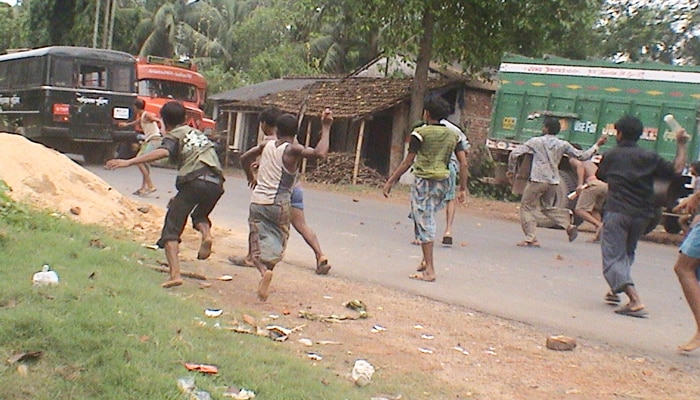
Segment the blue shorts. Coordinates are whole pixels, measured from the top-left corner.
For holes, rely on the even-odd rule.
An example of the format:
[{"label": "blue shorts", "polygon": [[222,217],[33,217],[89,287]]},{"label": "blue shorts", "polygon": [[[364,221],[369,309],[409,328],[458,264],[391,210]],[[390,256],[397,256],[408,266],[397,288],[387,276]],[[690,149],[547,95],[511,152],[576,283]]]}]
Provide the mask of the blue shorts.
[{"label": "blue shorts", "polygon": [[449,173],[450,171],[449,180],[449,185],[445,197],[445,201],[452,201],[456,198],[456,194],[458,170],[458,164],[451,160],[449,163]]},{"label": "blue shorts", "polygon": [[700,224],[696,224],[696,225],[692,227],[690,231],[682,243],[680,247],[680,252],[690,257],[700,259]]},{"label": "blue shorts", "polygon": [[304,209],[303,198],[303,191],[300,185],[295,185],[292,190],[291,199],[291,207],[297,209],[302,210]]}]

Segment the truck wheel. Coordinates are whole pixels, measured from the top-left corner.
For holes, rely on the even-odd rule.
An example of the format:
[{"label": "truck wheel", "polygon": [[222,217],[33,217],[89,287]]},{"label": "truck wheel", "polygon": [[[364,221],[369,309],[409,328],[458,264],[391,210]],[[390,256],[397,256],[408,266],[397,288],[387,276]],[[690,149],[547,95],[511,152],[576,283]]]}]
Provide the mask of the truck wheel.
[{"label": "truck wheel", "polygon": [[107,160],[113,158],[115,155],[116,149],[116,145],[112,144],[104,144],[100,145],[95,145],[85,149],[81,152],[87,164],[103,164]]},{"label": "truck wheel", "polygon": [[[561,179],[557,189],[556,194],[552,205],[556,207],[566,208],[572,211],[575,207],[576,199],[570,201],[567,197],[567,194],[576,189],[576,179],[574,175],[571,171],[567,171],[559,170]],[[543,214],[539,210],[535,213],[535,217],[538,227],[551,228],[561,228]],[[582,223],[581,219],[575,216],[574,217],[574,224],[579,225]]]},{"label": "truck wheel", "polygon": [[[657,226],[659,222],[661,222],[666,232],[672,234],[678,234],[682,230],[680,225],[678,221],[678,217],[674,216],[667,215],[663,215],[660,213],[663,216],[655,222]],[[671,210],[677,205],[678,201],[674,199],[674,201],[667,205],[666,209]]]}]

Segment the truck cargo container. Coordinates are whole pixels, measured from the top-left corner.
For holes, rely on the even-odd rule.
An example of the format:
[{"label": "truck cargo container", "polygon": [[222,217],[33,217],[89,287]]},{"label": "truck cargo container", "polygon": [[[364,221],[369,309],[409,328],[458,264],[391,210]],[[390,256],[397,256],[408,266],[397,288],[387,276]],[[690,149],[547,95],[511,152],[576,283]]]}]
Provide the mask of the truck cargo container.
[{"label": "truck cargo container", "polygon": [[[535,59],[507,54],[502,60],[499,70],[499,87],[494,102],[487,146],[494,160],[506,164],[510,150],[534,136],[541,135],[543,116],[558,117],[562,127],[559,137],[587,149],[602,135],[613,136],[599,152],[600,155],[616,144],[614,122],[625,114],[636,115],[644,123],[644,130],[639,142],[642,147],[656,152],[669,161],[674,159],[676,151],[675,135],[663,119],[668,115],[673,115],[692,137],[688,145],[688,163],[698,159],[700,92],[700,67],[663,65],[654,63],[617,63],[602,61],[577,61],[554,57]],[[657,182],[655,201],[660,208],[665,208],[664,226],[670,231],[678,231],[677,218],[668,212],[679,198],[686,196],[692,191],[693,180],[686,174],[683,179],[670,182]],[[555,203],[559,206],[573,207],[575,202],[566,198],[566,194],[575,189],[576,179],[566,158],[559,165],[562,180]],[[505,169],[501,163],[493,179],[497,184],[505,182]],[[527,177],[527,172],[518,174],[513,192],[518,193]]]}]

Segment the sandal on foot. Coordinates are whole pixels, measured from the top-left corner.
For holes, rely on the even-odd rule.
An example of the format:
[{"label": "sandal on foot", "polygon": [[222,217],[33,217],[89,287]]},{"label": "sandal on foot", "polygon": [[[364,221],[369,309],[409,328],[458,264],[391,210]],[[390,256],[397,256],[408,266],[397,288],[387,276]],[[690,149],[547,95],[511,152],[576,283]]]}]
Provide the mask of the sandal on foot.
[{"label": "sandal on foot", "polygon": [[158,189],[154,188],[148,188],[146,189],[140,189],[140,193],[137,195],[141,196],[145,196],[154,192]]},{"label": "sandal on foot", "polygon": [[621,315],[634,317],[639,318],[645,318],[648,316],[648,312],[645,310],[644,306],[640,306],[632,309],[629,305],[626,305],[614,310],[614,312]]},{"label": "sandal on foot", "polygon": [[443,245],[451,246],[453,243],[453,238],[450,236],[448,235],[443,237],[442,242]]},{"label": "sandal on foot", "polygon": [[429,278],[425,277],[422,273],[417,273],[419,274],[413,274],[409,275],[409,279],[419,280],[421,281],[430,282],[434,282],[435,280],[435,278]]},{"label": "sandal on foot", "polygon": [[254,267],[254,264],[248,260],[244,257],[236,256],[229,256],[228,259],[229,262],[234,265],[244,267]]},{"label": "sandal on foot", "polygon": [[417,269],[416,270],[417,272],[421,272],[425,271],[427,267],[427,262],[426,264],[425,260],[422,260]]},{"label": "sandal on foot", "polygon": [[525,240],[516,244],[516,246],[521,247],[528,247],[539,248],[540,246],[539,242],[535,240],[536,241],[529,241]]},{"label": "sandal on foot", "polygon": [[143,191],[142,189],[138,189],[131,194],[136,195],[140,196],[143,195]]},{"label": "sandal on foot", "polygon": [[620,302],[620,298],[617,294],[610,292],[608,292],[604,297],[605,302],[611,304],[619,304]]},{"label": "sandal on foot", "polygon": [[316,268],[316,274],[321,275],[327,275],[331,267],[327,258],[325,256],[320,258]]}]

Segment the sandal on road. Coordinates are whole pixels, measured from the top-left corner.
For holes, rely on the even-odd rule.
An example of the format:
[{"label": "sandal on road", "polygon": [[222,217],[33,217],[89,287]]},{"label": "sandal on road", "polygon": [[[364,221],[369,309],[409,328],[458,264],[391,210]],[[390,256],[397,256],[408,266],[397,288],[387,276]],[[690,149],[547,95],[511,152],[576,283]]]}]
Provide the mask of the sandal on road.
[{"label": "sandal on road", "polygon": [[521,247],[525,247],[540,248],[540,245],[538,241],[537,240],[531,241],[524,240],[516,244],[516,246]]},{"label": "sandal on road", "polygon": [[625,305],[615,310],[614,312],[621,315],[634,317],[639,318],[647,318],[648,314],[643,305],[633,308],[628,305]]},{"label": "sandal on road", "polygon": [[604,297],[605,302],[611,304],[619,304],[620,302],[620,297],[616,294],[610,291],[609,293],[608,291]]},{"label": "sandal on road", "polygon": [[447,235],[443,237],[442,242],[443,245],[450,246],[453,244],[453,238],[449,235]]}]

